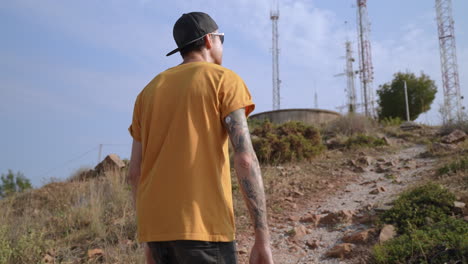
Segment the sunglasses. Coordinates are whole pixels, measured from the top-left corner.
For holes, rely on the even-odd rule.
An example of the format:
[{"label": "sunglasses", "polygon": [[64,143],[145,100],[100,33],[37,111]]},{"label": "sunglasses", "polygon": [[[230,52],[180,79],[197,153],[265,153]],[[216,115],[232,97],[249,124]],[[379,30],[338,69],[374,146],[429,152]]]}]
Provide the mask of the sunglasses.
[{"label": "sunglasses", "polygon": [[224,33],[209,33],[212,35],[219,36],[220,39],[222,44],[224,43]]}]

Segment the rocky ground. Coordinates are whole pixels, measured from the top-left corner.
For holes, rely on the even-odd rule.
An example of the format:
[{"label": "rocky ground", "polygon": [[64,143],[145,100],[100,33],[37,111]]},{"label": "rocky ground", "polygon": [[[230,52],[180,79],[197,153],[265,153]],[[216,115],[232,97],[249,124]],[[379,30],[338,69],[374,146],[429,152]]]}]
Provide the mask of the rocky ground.
[{"label": "rocky ground", "polygon": [[[270,221],[270,225],[275,262],[284,264],[293,263],[366,263],[368,259],[370,245],[386,239],[388,235],[392,236],[392,230],[378,230],[373,225],[378,211],[386,210],[391,202],[399,193],[419,180],[428,171],[433,169],[435,160],[430,158],[420,158],[420,154],[426,151],[426,146],[418,145],[403,148],[393,153],[374,154],[370,156],[364,152],[359,153],[352,159],[339,159],[342,164],[337,164],[333,171],[338,177],[326,182],[323,190],[318,192],[312,197],[296,191],[296,195],[284,198],[290,204],[289,209],[285,210],[280,214],[273,214]],[[238,235],[238,246],[240,263],[248,263],[248,252],[253,242],[251,234],[248,230]]]}]

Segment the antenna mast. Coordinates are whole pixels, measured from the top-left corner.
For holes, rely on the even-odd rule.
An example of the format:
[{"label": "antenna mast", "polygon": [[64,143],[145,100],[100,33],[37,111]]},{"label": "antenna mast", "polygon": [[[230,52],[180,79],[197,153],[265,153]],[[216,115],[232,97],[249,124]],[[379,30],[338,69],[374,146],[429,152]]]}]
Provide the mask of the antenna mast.
[{"label": "antenna mast", "polygon": [[279,5],[280,4],[276,3],[276,8],[272,7],[270,14],[270,18],[272,22],[272,63],[273,63],[272,67],[273,75],[272,73],[273,93],[273,110],[280,110],[280,84],[281,82],[279,78],[279,47],[278,43],[279,35],[278,31],[279,9]]},{"label": "antenna mast", "polygon": [[452,15],[452,4],[451,0],[436,0],[436,8],[440,51],[441,63],[442,78],[444,94],[443,121],[445,123],[451,123],[456,119],[461,120],[462,116],[461,94],[460,89],[456,51],[456,47],[454,27],[454,21]]},{"label": "antenna mast", "polygon": [[372,85],[373,79],[373,70],[371,50],[371,43],[369,38],[370,28],[370,23],[368,18],[367,5],[367,0],[357,0],[357,15],[358,35],[359,57],[360,67],[359,71],[360,75],[362,100],[364,107],[364,112],[366,116],[371,117],[375,116],[374,102],[374,98]]}]

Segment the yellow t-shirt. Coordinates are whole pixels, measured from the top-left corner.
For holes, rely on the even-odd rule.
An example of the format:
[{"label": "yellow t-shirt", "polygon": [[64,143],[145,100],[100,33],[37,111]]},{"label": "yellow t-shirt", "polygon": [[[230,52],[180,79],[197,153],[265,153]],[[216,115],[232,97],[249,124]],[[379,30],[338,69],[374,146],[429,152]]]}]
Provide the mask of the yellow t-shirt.
[{"label": "yellow t-shirt", "polygon": [[136,200],[138,237],[140,242],[181,240],[222,241],[234,241],[235,227],[232,199],[228,147],[228,135],[223,124],[223,118],[237,109],[246,108],[246,115],[251,113],[255,106],[251,100],[251,96],[243,80],[232,71],[216,64],[204,62],[193,62],[168,69],[157,76],[143,89],[136,99],[132,123],[129,130],[133,138],[142,143],[142,157],[141,172]]}]

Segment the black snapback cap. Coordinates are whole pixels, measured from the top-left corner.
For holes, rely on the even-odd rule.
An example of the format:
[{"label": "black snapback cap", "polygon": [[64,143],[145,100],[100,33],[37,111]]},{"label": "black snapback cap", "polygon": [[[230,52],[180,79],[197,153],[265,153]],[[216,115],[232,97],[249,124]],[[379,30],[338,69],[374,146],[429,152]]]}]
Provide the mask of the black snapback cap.
[{"label": "black snapback cap", "polygon": [[166,56],[169,56],[179,51],[186,46],[200,39],[204,36],[217,30],[218,26],[214,20],[207,14],[202,12],[190,12],[192,13],[183,14],[176,22],[173,29],[173,36],[178,48],[168,53]]}]

